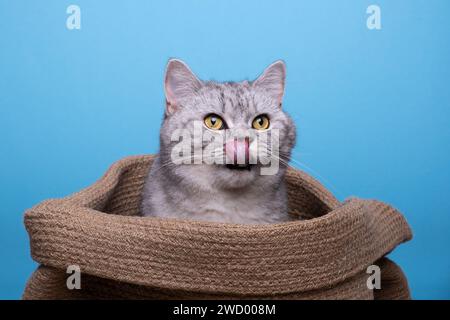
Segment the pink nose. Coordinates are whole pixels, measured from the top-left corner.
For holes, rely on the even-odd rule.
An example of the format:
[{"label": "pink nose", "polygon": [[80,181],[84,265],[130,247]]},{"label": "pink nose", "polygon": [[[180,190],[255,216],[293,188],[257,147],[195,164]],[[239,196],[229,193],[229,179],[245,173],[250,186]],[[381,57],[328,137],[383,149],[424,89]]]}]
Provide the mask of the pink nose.
[{"label": "pink nose", "polygon": [[225,152],[227,159],[227,164],[249,164],[249,142],[248,138],[243,139],[237,139],[231,140],[225,143]]}]

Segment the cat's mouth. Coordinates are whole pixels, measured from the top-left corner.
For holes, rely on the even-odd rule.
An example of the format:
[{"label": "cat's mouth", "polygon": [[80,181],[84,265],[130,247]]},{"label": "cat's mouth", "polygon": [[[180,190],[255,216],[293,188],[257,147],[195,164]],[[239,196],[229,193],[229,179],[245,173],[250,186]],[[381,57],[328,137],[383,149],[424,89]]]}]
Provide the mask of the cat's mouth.
[{"label": "cat's mouth", "polygon": [[231,170],[232,170],[245,171],[243,170],[251,171],[251,169],[252,165],[248,164],[227,164],[226,167]]}]

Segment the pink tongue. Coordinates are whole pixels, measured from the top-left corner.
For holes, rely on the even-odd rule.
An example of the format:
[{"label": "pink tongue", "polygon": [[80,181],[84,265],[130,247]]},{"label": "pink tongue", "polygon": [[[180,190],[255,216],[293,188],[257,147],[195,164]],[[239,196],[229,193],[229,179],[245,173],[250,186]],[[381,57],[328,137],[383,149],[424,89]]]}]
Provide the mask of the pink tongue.
[{"label": "pink tongue", "polygon": [[244,140],[232,140],[228,141],[225,145],[225,151],[227,158],[227,163],[230,164],[239,164],[243,165],[248,164],[249,160],[249,143],[247,138]]}]

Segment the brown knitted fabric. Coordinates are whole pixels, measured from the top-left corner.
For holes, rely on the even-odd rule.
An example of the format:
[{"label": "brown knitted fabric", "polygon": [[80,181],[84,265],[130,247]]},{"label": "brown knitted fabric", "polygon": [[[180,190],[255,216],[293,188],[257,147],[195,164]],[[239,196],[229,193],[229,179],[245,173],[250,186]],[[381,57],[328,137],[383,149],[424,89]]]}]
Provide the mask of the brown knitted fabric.
[{"label": "brown knitted fabric", "polygon": [[[66,198],[45,201],[26,212],[25,224],[30,236],[32,258],[42,265],[31,277],[24,292],[24,299],[85,298],[228,298],[351,299],[399,299],[410,298],[407,283],[402,271],[392,262],[382,257],[401,243],[411,238],[411,232],[403,216],[390,206],[374,200],[351,199],[341,203],[318,182],[301,171],[290,169],[287,174],[290,214],[314,219],[277,224],[253,226],[139,217],[140,196],[146,174],[152,161],[152,155],[125,158],[114,164],[100,180],[88,188]],[[82,289],[69,291],[65,286],[67,275],[65,271],[68,265],[79,265],[82,272]],[[366,283],[367,279],[366,268],[374,263],[382,269],[382,290],[368,290]]]}]

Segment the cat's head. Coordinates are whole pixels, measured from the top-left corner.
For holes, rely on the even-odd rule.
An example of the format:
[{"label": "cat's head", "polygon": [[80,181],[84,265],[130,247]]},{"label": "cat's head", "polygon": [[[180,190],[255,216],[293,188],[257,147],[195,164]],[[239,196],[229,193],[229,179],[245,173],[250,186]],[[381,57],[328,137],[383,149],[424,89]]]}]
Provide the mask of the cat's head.
[{"label": "cat's head", "polygon": [[161,144],[160,151],[161,165],[172,174],[183,180],[191,182],[203,188],[216,188],[233,189],[245,187],[253,183],[276,183],[283,175],[290,157],[291,150],[295,143],[295,126],[292,120],[282,109],[282,101],[285,85],[285,64],[281,61],[273,62],[255,81],[225,82],[203,81],[197,78],[185,63],[175,58],[168,61],[165,76],[166,109],[160,137]]}]

